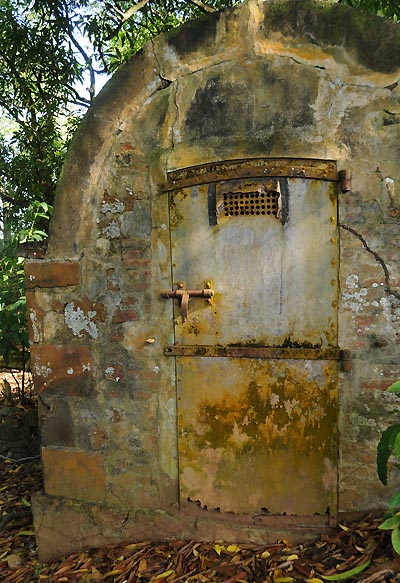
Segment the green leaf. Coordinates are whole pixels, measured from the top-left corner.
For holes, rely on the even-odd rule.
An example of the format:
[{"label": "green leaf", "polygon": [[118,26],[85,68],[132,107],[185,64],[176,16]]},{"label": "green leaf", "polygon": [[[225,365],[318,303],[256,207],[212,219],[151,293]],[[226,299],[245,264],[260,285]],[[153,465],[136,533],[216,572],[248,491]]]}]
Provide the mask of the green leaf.
[{"label": "green leaf", "polygon": [[384,431],[383,431],[379,442],[377,448],[377,470],[378,476],[381,482],[385,485],[387,485],[387,467],[388,461],[390,457],[393,452],[394,445],[396,438],[400,431],[400,424],[395,424],[390,426]]},{"label": "green leaf", "polygon": [[340,581],[349,578],[358,574],[365,570],[369,565],[371,561],[367,561],[367,562],[361,564],[347,571],[333,575],[329,576],[326,576],[322,575],[322,578],[328,581]]},{"label": "green leaf", "polygon": [[400,491],[394,495],[390,501],[389,506],[389,510],[393,510],[392,511],[400,507]]},{"label": "green leaf", "polygon": [[385,520],[380,524],[378,528],[384,530],[390,530],[398,528],[400,524],[400,514],[396,514],[396,515]]},{"label": "green leaf", "polygon": [[393,510],[398,510],[396,509],[400,508],[400,491],[396,493],[390,501],[389,504],[388,510],[393,512]]},{"label": "green leaf", "polygon": [[400,459],[400,433],[398,433],[395,438],[393,446],[393,454],[396,458]]},{"label": "green leaf", "polygon": [[397,554],[399,554],[400,556],[400,530],[399,528],[395,528],[392,533],[391,538],[392,545]]},{"label": "green leaf", "polygon": [[400,393],[400,380],[398,380],[389,387],[388,387],[387,391],[395,393]]}]

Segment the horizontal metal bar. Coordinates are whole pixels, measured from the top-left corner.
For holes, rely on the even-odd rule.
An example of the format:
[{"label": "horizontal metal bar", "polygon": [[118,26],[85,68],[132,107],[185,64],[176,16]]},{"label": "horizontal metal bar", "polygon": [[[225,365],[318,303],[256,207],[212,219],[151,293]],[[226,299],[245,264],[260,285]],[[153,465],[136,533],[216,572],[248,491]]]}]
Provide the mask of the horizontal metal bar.
[{"label": "horizontal metal bar", "polygon": [[322,360],[342,360],[342,350],[334,348],[304,348],[264,347],[242,346],[218,346],[196,345],[191,346],[187,345],[172,345],[164,348],[164,352],[165,356],[229,357],[234,358],[250,358],[273,359],[285,359]]},{"label": "horizontal metal bar", "polygon": [[291,177],[317,179],[337,182],[339,178],[335,162],[333,161],[299,158],[257,158],[253,159],[242,159],[223,161],[204,164],[172,171],[167,173],[167,183],[161,186],[162,192],[200,184],[206,184],[220,181],[251,177]]},{"label": "horizontal metal bar", "polygon": [[210,289],[196,290],[191,290],[179,289],[177,290],[167,291],[161,293],[162,297],[167,298],[179,298],[181,299],[184,295],[188,295],[190,297],[197,297],[210,298],[214,296],[214,291]]}]

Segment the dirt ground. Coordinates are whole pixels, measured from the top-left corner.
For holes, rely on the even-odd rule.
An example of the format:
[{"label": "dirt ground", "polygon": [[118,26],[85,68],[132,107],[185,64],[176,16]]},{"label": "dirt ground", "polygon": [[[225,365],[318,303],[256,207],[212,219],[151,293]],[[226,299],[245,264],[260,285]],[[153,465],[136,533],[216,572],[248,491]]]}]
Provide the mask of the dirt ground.
[{"label": "dirt ground", "polygon": [[[270,546],[238,545],[220,541],[201,543],[185,541],[127,543],[78,552],[50,564],[39,563],[33,529],[30,502],[32,494],[42,488],[41,468],[39,459],[12,460],[2,457],[0,461],[0,582],[9,583],[53,582],[162,583],[188,582],[213,583],[282,583],[340,581],[371,583],[400,583],[400,558],[392,549],[389,532],[377,528],[382,519],[369,516],[350,524],[341,524],[332,536],[326,536],[314,542],[292,547],[289,541],[281,540]],[[30,395],[23,407],[37,407],[34,396]],[[6,376],[10,383],[15,379]]]}]

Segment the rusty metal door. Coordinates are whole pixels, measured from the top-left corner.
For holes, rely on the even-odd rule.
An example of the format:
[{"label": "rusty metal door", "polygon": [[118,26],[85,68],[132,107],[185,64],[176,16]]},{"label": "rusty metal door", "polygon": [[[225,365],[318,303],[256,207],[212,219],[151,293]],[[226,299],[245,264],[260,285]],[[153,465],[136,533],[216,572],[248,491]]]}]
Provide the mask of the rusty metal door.
[{"label": "rusty metal door", "polygon": [[282,176],[238,178],[186,185],[169,193],[172,268],[174,288],[167,296],[174,297],[175,344],[165,348],[165,355],[176,356],[177,378],[179,471],[181,505],[192,500],[204,508],[240,513],[335,514],[337,507],[337,299],[337,198],[335,181],[312,177],[292,177]]}]

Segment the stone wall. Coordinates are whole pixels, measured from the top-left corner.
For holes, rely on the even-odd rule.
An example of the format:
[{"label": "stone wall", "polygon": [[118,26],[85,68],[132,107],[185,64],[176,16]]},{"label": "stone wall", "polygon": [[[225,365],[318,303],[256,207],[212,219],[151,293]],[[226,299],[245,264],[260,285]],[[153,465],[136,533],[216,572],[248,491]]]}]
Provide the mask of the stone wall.
[{"label": "stone wall", "polygon": [[[219,528],[210,518],[205,529],[198,517],[188,522],[177,514],[178,484],[175,370],[172,359],[164,358],[163,346],[173,344],[172,305],[160,299],[160,290],[171,289],[168,203],[163,189],[168,171],[215,161],[264,157],[314,158],[336,161],[338,169],[352,170],[352,191],[339,195],[340,278],[339,347],[351,353],[351,365],[340,373],[340,429],[339,511],[360,511],[383,506],[391,493],[376,480],[374,448],[395,402],[384,389],[400,376],[399,342],[400,288],[399,235],[400,199],[400,30],[397,24],[334,3],[252,0],[242,5],[156,38],[119,70],[98,97],[83,122],[66,161],[59,187],[46,258],[27,262],[26,277],[33,371],[41,403],[45,496],[38,496],[35,505],[36,530],[43,559],[79,546],[130,537],[171,536],[260,539],[276,538],[277,526],[263,534],[222,521]],[[63,535],[54,533],[61,512],[67,522]],[[134,515],[137,527],[124,530],[124,519]],[[115,529],[109,522],[114,512]]]}]

